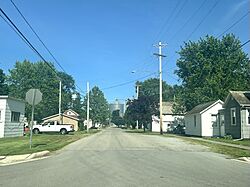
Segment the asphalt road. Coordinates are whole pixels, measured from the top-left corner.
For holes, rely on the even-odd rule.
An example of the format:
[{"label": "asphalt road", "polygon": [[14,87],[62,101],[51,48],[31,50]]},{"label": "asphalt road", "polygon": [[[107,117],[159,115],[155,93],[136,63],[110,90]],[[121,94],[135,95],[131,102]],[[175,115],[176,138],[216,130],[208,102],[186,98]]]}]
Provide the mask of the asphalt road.
[{"label": "asphalt road", "polygon": [[99,186],[104,187],[137,186],[200,186],[234,186],[232,187],[250,186],[250,164],[240,162],[228,159],[222,155],[210,152],[203,146],[189,144],[181,140],[174,138],[168,138],[131,133],[127,133],[119,129],[111,128],[102,132],[78,141],[66,147],[59,152],[46,159],[13,165],[0,167],[0,186],[8,187],[23,186],[44,186],[48,187],[53,186],[67,187],[82,186]]}]

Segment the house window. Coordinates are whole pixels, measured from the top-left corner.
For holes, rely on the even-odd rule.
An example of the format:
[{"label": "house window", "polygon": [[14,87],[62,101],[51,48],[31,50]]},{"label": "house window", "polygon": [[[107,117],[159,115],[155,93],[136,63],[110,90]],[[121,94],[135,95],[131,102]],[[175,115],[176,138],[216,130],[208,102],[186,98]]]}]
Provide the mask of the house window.
[{"label": "house window", "polygon": [[212,127],[217,127],[217,115],[215,114],[211,114],[211,119]]},{"label": "house window", "polygon": [[196,115],[194,115],[194,127],[196,127]]},{"label": "house window", "polygon": [[20,112],[13,112],[12,110],[11,115],[11,122],[19,122],[20,116]]},{"label": "house window", "polygon": [[250,125],[250,109],[245,110],[247,111],[247,124]]},{"label": "house window", "polygon": [[235,108],[231,108],[231,125],[236,125],[236,109]]}]

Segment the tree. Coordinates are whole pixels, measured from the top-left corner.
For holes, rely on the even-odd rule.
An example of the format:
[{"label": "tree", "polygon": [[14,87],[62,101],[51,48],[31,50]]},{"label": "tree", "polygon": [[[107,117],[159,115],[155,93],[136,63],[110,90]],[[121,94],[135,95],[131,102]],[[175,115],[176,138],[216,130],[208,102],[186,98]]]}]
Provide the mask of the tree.
[{"label": "tree", "polygon": [[[153,99],[158,101],[159,103],[159,79],[157,78],[151,78],[146,80],[142,82],[137,81],[139,82],[135,83],[140,86],[139,89],[139,96],[149,96]],[[168,85],[164,80],[162,84],[163,96],[163,101],[173,101],[174,95],[172,86]]]},{"label": "tree", "polygon": [[[153,96],[139,96],[139,99],[129,100],[127,109],[125,113],[125,120],[129,122],[138,120],[140,124],[144,126],[144,131],[146,126],[147,128],[148,126],[152,120],[152,115],[159,115],[159,106],[158,102],[155,102]],[[134,124],[133,122],[131,125]]]},{"label": "tree", "polygon": [[115,110],[112,112],[111,121],[111,122],[115,124],[119,127],[123,125],[125,125],[125,121],[120,115],[120,110]]},{"label": "tree", "polygon": [[[110,114],[107,100],[106,100],[102,91],[96,86],[92,88],[89,94],[90,110],[90,119],[92,119],[93,123],[99,123],[103,124],[107,123],[108,119],[110,116]],[[85,110],[85,115],[83,116],[86,116],[87,95],[84,99],[83,105]]]},{"label": "tree", "polygon": [[8,95],[8,86],[5,82],[5,78],[6,78],[4,73],[2,69],[0,69],[0,95]]},{"label": "tree", "polygon": [[[71,104],[71,94],[74,90],[74,81],[72,77],[64,73],[58,73],[55,69],[51,63],[50,65],[55,70],[51,70],[48,65],[43,62],[32,63],[26,60],[22,62],[16,62],[15,67],[10,70],[10,74],[8,78],[9,83],[10,95],[17,98],[24,99],[27,91],[32,88],[38,88],[43,94],[43,98],[41,102],[36,106],[35,115],[35,120],[41,121],[45,117],[58,113],[59,91],[59,81],[57,77],[55,72],[62,77],[62,111],[68,108]],[[31,106],[27,104],[25,111],[26,115],[30,120],[31,114]]]},{"label": "tree", "polygon": [[229,90],[250,90],[250,66],[249,59],[242,49],[240,40],[230,33],[220,40],[212,36],[206,36],[205,38],[195,42],[190,41],[184,44],[184,45],[179,52],[180,57],[177,61],[178,70],[176,72],[182,82],[182,94],[181,98],[182,102],[188,111],[189,110],[201,103],[219,99],[224,100]]}]

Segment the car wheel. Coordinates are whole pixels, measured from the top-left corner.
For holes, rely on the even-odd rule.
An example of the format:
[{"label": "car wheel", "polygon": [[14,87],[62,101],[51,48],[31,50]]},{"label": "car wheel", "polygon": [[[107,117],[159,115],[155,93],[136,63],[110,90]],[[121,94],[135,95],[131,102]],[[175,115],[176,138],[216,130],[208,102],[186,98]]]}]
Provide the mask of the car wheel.
[{"label": "car wheel", "polygon": [[33,130],[34,134],[39,134],[39,129],[35,129]]},{"label": "car wheel", "polygon": [[63,135],[67,134],[67,130],[66,129],[62,129],[61,128],[60,133]]}]

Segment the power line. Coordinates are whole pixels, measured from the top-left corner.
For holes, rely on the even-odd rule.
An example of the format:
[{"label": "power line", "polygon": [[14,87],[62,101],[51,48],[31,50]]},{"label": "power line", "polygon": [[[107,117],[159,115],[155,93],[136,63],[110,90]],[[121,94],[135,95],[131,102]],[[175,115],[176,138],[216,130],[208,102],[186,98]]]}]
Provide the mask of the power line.
[{"label": "power line", "polygon": [[205,20],[212,12],[215,8],[219,2],[218,0],[217,0],[209,10],[206,15],[205,15],[194,29],[188,36],[186,40],[190,40],[189,39],[197,30],[200,26]]},{"label": "power line", "polygon": [[19,9],[13,1],[14,0],[10,0],[13,5],[18,12],[29,27],[36,36],[38,39],[42,44],[47,51],[52,57],[61,69],[66,73],[64,69],[54,56],[42,40],[36,32],[31,25],[27,20]]},{"label": "power line", "polygon": [[[57,72],[55,70],[44,58],[37,50],[24,35],[12,21],[6,14],[2,9],[1,7],[0,10],[0,11],[9,22],[13,27],[10,28],[17,30],[16,31],[19,33],[18,36],[23,38],[24,41],[25,39],[25,43],[28,44],[29,47],[44,61],[57,76]],[[3,18],[2,15],[1,17]]]},{"label": "power line", "polygon": [[[65,70],[55,57],[45,44],[37,33],[25,17],[17,6],[13,1],[14,0],[10,0],[13,5],[18,12],[29,27],[38,39],[42,44],[47,51],[51,56],[59,67],[61,68],[63,72],[67,74]],[[81,89],[76,83],[75,85],[77,89],[78,87],[79,92],[85,93],[81,90]],[[49,64],[43,59],[47,65]]]},{"label": "power line", "polygon": [[[173,18],[171,23],[170,21],[169,28],[170,28],[168,31],[167,29],[166,35],[171,29],[172,27],[171,26],[175,19],[176,20],[177,19],[180,13],[181,13],[185,6],[188,1],[189,0],[185,0],[184,2],[177,13],[176,14],[174,18]],[[164,34],[164,33],[163,32],[163,34]]]},{"label": "power line", "polygon": [[207,1],[208,0],[204,0],[198,8],[197,10],[196,8],[196,10],[188,19],[177,32],[175,32],[173,36],[169,38],[172,38],[170,39],[169,44],[170,42],[171,41],[176,37],[178,33],[184,29],[184,28],[193,18],[201,9],[205,4]]},{"label": "power line", "polygon": [[235,22],[223,32],[217,36],[217,38],[221,37],[223,35],[229,30],[239,23],[239,22],[243,20],[243,18],[245,18],[250,12],[249,10],[247,13],[246,13]]},{"label": "power line", "polygon": [[142,79],[149,77],[156,74],[159,74],[155,72],[147,75],[134,80],[129,81],[122,83],[111,86],[104,88],[101,89],[104,90],[105,90],[114,88],[126,85],[130,84]]}]

